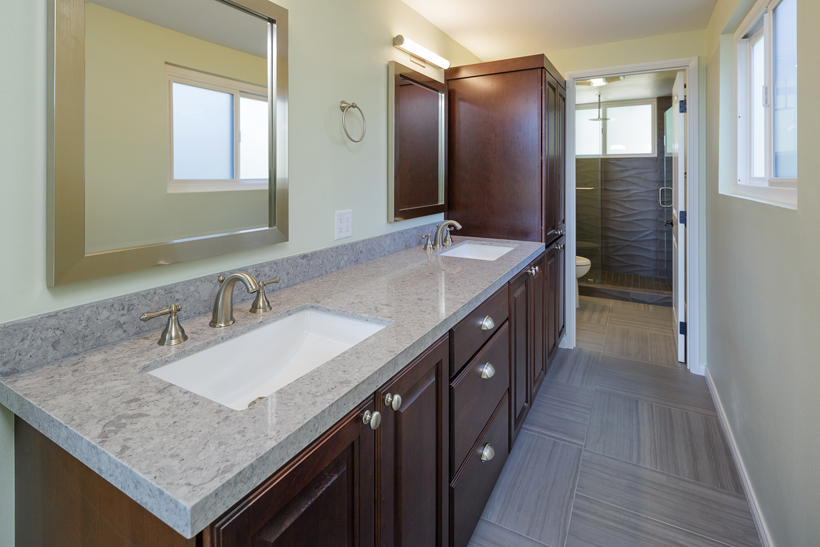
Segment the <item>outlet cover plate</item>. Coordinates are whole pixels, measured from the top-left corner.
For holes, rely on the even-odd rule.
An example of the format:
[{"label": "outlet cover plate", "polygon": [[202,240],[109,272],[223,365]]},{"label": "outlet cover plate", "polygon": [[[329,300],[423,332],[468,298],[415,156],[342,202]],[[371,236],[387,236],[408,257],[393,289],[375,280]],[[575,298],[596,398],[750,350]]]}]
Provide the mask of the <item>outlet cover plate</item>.
[{"label": "outlet cover plate", "polygon": [[335,240],[352,237],[352,210],[335,211]]}]

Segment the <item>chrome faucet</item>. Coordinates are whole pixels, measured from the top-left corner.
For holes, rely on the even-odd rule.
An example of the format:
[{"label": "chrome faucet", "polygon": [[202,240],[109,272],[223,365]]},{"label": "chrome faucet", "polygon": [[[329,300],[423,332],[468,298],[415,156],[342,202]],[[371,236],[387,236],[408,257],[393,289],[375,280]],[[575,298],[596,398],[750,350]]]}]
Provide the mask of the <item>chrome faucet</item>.
[{"label": "chrome faucet", "polygon": [[442,223],[437,225],[437,229],[434,237],[433,246],[433,250],[437,251],[443,248],[445,241],[444,234],[447,234],[447,240],[449,240],[448,227],[453,226],[456,230],[460,230],[462,227],[459,223],[453,220],[447,220]]},{"label": "chrome faucet", "polygon": [[229,326],[235,322],[233,315],[233,289],[235,284],[240,281],[244,284],[249,294],[260,290],[260,286],[254,277],[246,273],[238,272],[230,275],[228,277],[220,276],[219,279],[220,286],[216,295],[210,326],[216,328]]}]

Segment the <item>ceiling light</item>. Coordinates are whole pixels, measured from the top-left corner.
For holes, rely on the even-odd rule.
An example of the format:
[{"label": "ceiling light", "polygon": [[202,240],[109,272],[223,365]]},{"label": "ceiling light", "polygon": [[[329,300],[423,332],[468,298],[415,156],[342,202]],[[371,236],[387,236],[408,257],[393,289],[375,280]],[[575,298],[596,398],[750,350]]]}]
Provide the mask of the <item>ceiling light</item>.
[{"label": "ceiling light", "polygon": [[450,67],[450,62],[442,57],[401,35],[397,35],[392,42],[394,46],[412,56],[420,58],[439,68],[446,69]]},{"label": "ceiling light", "polygon": [[592,78],[594,79],[590,79],[590,81],[591,85],[596,87],[606,85],[607,81],[603,78]]}]

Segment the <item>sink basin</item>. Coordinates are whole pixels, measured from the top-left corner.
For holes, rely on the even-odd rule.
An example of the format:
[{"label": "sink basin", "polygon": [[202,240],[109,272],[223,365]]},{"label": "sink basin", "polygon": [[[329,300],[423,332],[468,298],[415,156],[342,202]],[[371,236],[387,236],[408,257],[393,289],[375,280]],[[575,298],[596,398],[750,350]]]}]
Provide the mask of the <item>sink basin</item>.
[{"label": "sink basin", "polygon": [[390,322],[381,320],[377,322],[341,315],[325,308],[307,308],[244,334],[151,371],[149,374],[235,410],[244,410],[258,399],[266,397],[318,367],[384,328]]},{"label": "sink basin", "polygon": [[445,251],[437,253],[442,256],[473,259],[489,261],[494,261],[514,249],[514,246],[502,245],[490,245],[471,242],[462,242]]}]

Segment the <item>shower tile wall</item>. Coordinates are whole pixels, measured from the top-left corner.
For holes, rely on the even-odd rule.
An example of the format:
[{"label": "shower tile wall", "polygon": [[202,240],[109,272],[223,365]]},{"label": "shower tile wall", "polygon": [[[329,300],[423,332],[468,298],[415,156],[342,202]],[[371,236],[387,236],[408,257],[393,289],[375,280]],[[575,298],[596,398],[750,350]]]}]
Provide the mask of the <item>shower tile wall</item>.
[{"label": "shower tile wall", "polygon": [[664,113],[671,105],[671,97],[659,97],[658,102],[658,156],[653,158],[608,158],[601,160],[601,190],[598,198],[598,158],[582,158],[577,160],[577,187],[596,188],[596,191],[577,191],[578,254],[585,257],[582,242],[597,242],[599,232],[601,236],[600,270],[610,272],[657,277],[671,277],[671,228],[663,225],[670,217],[669,210],[659,206],[659,189],[663,187],[666,170],[664,158]]}]

